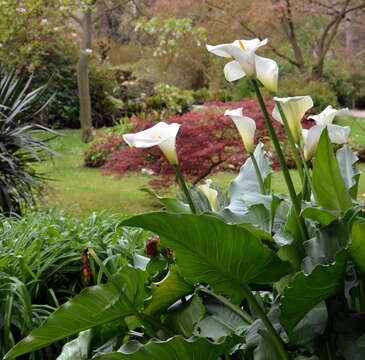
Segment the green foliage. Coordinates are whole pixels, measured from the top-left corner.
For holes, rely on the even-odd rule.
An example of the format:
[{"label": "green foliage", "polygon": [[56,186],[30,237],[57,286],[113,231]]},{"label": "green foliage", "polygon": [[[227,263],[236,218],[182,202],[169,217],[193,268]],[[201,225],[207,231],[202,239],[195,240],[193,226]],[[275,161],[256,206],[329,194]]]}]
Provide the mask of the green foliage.
[{"label": "green foliage", "polygon": [[202,45],[206,40],[206,30],[203,28],[194,26],[193,21],[188,18],[169,18],[165,19],[158,17],[153,17],[147,20],[143,19],[138,21],[135,28],[136,32],[148,37],[150,43],[151,37],[154,38],[157,46],[154,49],[153,56],[158,57],[178,57],[181,53],[182,44],[188,40],[190,40],[198,47]]},{"label": "green foliage", "polygon": [[[79,128],[79,105],[76,70],[77,58],[77,51],[75,47],[68,45],[56,43],[51,45],[45,49],[42,55],[39,59],[41,66],[35,71],[34,78],[34,85],[43,84],[47,83],[47,92],[55,95],[47,108],[42,117],[42,122],[54,128]],[[89,70],[90,90],[91,101],[93,110],[92,115],[93,119],[93,123],[95,127],[109,126],[113,124],[118,112],[118,107],[113,100],[112,94],[116,85],[112,71],[108,68],[104,66],[92,63]]]},{"label": "green foliage", "polygon": [[233,101],[242,101],[242,99],[247,98],[252,98],[256,95],[255,94],[251,86],[250,82],[247,78],[243,78],[243,79],[238,80],[234,88],[232,98]]},{"label": "green foliage", "polygon": [[9,214],[13,212],[20,214],[25,206],[34,205],[35,201],[34,193],[43,185],[44,178],[41,173],[34,168],[34,164],[47,158],[52,152],[39,137],[35,137],[35,133],[42,134],[44,138],[49,137],[51,133],[56,134],[47,128],[35,123],[39,118],[39,114],[47,104],[47,100],[39,101],[45,88],[41,87],[31,91],[30,86],[31,80],[17,73],[0,70],[0,213]]},{"label": "green foliage", "polygon": [[155,86],[156,94],[146,100],[147,109],[151,108],[149,109],[160,111],[165,109],[167,111],[172,115],[174,114],[187,112],[194,101],[194,98],[192,92],[188,90],[179,89],[179,88],[165,84],[159,84]]},{"label": "green foliage", "polygon": [[281,97],[292,96],[310,95],[313,99],[314,105],[318,110],[322,110],[330,104],[334,107],[338,107],[338,100],[337,95],[330,83],[324,81],[320,81],[306,80],[298,76],[288,76],[283,78],[280,82],[279,93]]},{"label": "green foliage", "polygon": [[[0,218],[0,317],[5,324],[0,328],[1,350],[1,356],[22,337],[41,324],[52,311],[70,297],[78,293],[86,286],[80,271],[81,266],[80,257],[84,247],[93,247],[100,258],[104,261],[109,271],[116,272],[130,259],[133,252],[142,250],[146,239],[148,235],[144,232],[126,229],[120,226],[121,221],[120,217],[104,214],[94,215],[82,221],[56,213],[41,214],[31,213],[19,219],[15,218]],[[100,283],[103,279],[103,272],[90,260],[90,264],[92,268],[91,283]],[[58,344],[54,349],[46,348],[43,352],[37,353],[37,359],[51,359],[49,352],[59,352],[60,348]]]}]

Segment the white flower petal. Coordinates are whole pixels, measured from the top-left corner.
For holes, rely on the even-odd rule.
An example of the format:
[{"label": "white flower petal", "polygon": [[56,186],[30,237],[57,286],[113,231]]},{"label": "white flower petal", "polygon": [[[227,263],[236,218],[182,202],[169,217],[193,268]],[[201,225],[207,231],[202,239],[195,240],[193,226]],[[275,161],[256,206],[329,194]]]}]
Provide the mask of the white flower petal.
[{"label": "white flower petal", "polygon": [[225,77],[229,82],[235,81],[245,76],[247,76],[246,75],[238,61],[235,60],[230,62],[225,65],[224,70]]},{"label": "white flower petal", "polygon": [[332,124],[328,124],[330,125],[327,125],[330,141],[335,144],[344,144],[348,142],[349,135],[351,130],[349,126],[341,126]]},{"label": "white flower petal", "polygon": [[278,84],[278,79],[279,71],[277,63],[273,60],[255,55],[256,68],[256,72],[258,80],[264,85],[264,87],[273,92],[277,92]]},{"label": "white flower petal", "polygon": [[254,149],[254,140],[256,128],[256,124],[254,120],[248,117],[242,115],[243,108],[240,108],[232,110],[226,110],[225,115],[230,116],[232,120],[235,124],[240,134],[246,149],[248,153],[253,153]]},{"label": "white flower petal", "polygon": [[347,113],[348,112],[348,108],[341,109],[339,110],[335,109],[330,105],[329,104],[320,114],[316,115],[312,115],[307,118],[312,119],[316,122],[317,125],[321,125],[332,124],[333,121],[336,116]]},{"label": "white flower petal", "polygon": [[305,137],[304,151],[304,155],[306,160],[310,160],[313,156],[315,153],[321,134],[325,127],[324,125],[316,125],[318,126],[314,126],[308,130],[307,129],[307,134]]},{"label": "white flower petal", "polygon": [[314,126],[307,131],[306,137],[303,133],[305,142],[304,147],[304,155],[307,160],[311,159],[315,153],[321,135],[323,130],[327,127],[329,138],[332,143],[341,145],[348,142],[348,140],[350,133],[350,127],[346,126],[344,127],[336,125],[330,124],[328,125],[318,125]]},{"label": "white flower petal", "polygon": [[[297,97],[282,98],[274,97],[274,102],[280,102],[283,111],[286,117],[288,124],[290,130],[293,136],[295,142],[298,144],[300,140],[301,130],[301,120],[307,110],[313,106],[313,99],[309,96],[295,96]],[[273,118],[283,124],[283,123],[277,104],[275,104],[275,107],[272,113]]]},{"label": "white flower petal", "polygon": [[218,194],[218,192],[210,187],[212,180],[208,179],[207,179],[203,185],[197,185],[207,198],[210,204],[212,211],[216,211],[215,212],[219,211]]},{"label": "white flower petal", "polygon": [[160,122],[152,127],[143,131],[133,134],[124,134],[122,138],[126,141],[128,145],[140,148],[146,148],[154,146],[159,145],[162,151],[168,160],[172,164],[178,164],[175,142],[176,144],[176,136],[178,132],[181,125],[176,123],[168,124],[164,122]]}]

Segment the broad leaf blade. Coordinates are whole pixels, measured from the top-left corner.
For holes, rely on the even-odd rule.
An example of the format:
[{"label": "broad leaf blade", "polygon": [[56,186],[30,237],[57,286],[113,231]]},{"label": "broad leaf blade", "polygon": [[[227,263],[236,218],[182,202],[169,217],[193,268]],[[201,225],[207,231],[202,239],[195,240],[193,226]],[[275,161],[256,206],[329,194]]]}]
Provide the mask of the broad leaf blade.
[{"label": "broad leaf blade", "polygon": [[88,356],[90,343],[92,338],[92,330],[90,329],[85,331],[81,332],[77,338],[69,342],[63,346],[61,354],[57,358],[56,360],[88,360]]},{"label": "broad leaf blade", "polygon": [[358,158],[354,153],[349,146],[345,145],[336,152],[336,156],[339,166],[342,177],[349,192],[353,199],[357,199],[358,185],[360,175],[360,171],[355,168],[355,165],[358,160]]},{"label": "broad leaf blade", "polygon": [[333,149],[330,142],[327,129],[324,129],[321,135],[317,149],[313,169],[313,182],[314,190],[318,204],[324,208],[332,210],[337,210],[344,212],[352,206],[352,201],[344,182],[336,159],[333,153]]},{"label": "broad leaf blade", "polygon": [[121,292],[123,292],[128,299],[134,306],[139,307],[143,302],[146,296],[144,286],[146,279],[146,274],[140,270],[128,267],[118,274],[114,276],[113,281],[103,285],[90,287],[84,290],[78,295],[60,307],[37,329],[33,331],[24,339],[13,347],[6,355],[4,359],[13,359],[21,355],[41,348],[47,345],[90,328],[133,314],[130,304],[125,302]]},{"label": "broad leaf blade", "polygon": [[337,254],[335,263],[331,265],[317,265],[309,275],[305,275],[302,271],[294,278],[292,285],[285,290],[281,305],[281,309],[280,322],[288,332],[291,332],[303,317],[315,306],[327,298],[333,295],[342,287],[345,274],[346,262],[346,250],[343,250]]},{"label": "broad leaf blade", "polygon": [[361,271],[365,272],[365,220],[360,220],[354,221],[352,228],[351,235],[352,233],[352,241],[349,247],[350,254],[354,262],[361,270]]},{"label": "broad leaf blade", "polygon": [[232,296],[237,296],[242,284],[253,283],[267,284],[277,281],[284,275],[291,271],[290,265],[280,260],[278,256],[251,233],[241,227],[234,225],[228,225],[213,216],[205,215],[181,214],[151,213],[134,217],[125,221],[124,224],[128,226],[139,226],[152,231],[163,237],[163,245],[172,248],[176,255],[176,259],[183,276],[189,281],[207,283],[214,287],[215,292]]},{"label": "broad leaf blade", "polygon": [[101,355],[94,357],[95,360],[150,360],[190,360],[194,359],[215,360],[220,356],[225,354],[230,348],[232,344],[228,340],[223,343],[212,343],[207,340],[202,338],[198,339],[191,338],[186,340],[181,336],[176,336],[165,341],[153,340],[144,345],[136,341],[132,341],[126,344],[117,352]]},{"label": "broad leaf blade", "polygon": [[170,265],[168,274],[166,276],[163,280],[157,283],[152,283],[152,299],[147,308],[145,312],[149,314],[153,314],[158,312],[163,309],[165,309],[184,296],[190,294],[194,291],[194,287],[190,284],[186,282],[180,274],[176,265]]},{"label": "broad leaf blade", "polygon": [[188,204],[183,203],[183,202],[173,198],[163,197],[160,196],[152,190],[147,188],[144,188],[141,190],[149,194],[159,201],[171,212],[176,213],[189,213],[191,212]]},{"label": "broad leaf blade", "polygon": [[[245,196],[249,193],[261,193],[256,173],[251,159],[249,157],[241,168],[238,177],[231,182],[229,191],[231,196],[230,205],[229,203],[228,209],[234,213],[239,212],[239,210],[243,208],[243,200]],[[269,160],[265,155],[265,152],[263,148],[263,144],[259,143],[256,148],[254,154],[256,160],[266,187],[269,188],[271,175],[272,171]]]}]

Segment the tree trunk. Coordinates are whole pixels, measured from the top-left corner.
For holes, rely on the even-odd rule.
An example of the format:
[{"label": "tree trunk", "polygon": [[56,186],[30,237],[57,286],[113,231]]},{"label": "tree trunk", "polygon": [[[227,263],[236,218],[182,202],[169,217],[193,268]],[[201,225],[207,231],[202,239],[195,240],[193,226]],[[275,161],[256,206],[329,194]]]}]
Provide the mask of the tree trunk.
[{"label": "tree trunk", "polygon": [[89,81],[88,74],[88,67],[90,60],[90,54],[87,52],[91,50],[92,42],[92,17],[91,10],[88,9],[83,12],[82,27],[83,32],[82,36],[80,54],[77,66],[77,73],[78,87],[80,110],[80,123],[81,127],[82,141],[86,143],[92,139],[93,133],[91,105]]}]

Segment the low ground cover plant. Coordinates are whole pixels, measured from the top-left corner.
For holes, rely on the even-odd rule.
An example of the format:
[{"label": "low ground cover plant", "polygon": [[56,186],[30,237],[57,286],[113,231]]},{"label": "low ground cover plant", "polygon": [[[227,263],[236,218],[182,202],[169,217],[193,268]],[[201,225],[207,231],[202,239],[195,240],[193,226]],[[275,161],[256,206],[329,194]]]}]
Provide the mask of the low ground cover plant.
[{"label": "low ground cover plant", "polygon": [[160,122],[147,129],[124,135],[124,140],[132,147],[146,149],[158,145],[176,175],[184,197],[178,199],[157,197],[168,211],[142,214],[123,221],[123,225],[146,229],[157,234],[147,242],[148,258],[141,256],[128,257],[128,264],[118,271],[111,272],[92,248],[87,251],[108,277],[106,284],[88,288],[59,308],[38,328],[17,344],[6,354],[5,360],[13,359],[71,336],[78,336],[64,346],[60,358],[105,359],[201,359],[340,360],[361,359],[365,358],[364,335],[365,298],[363,290],[365,217],[362,204],[357,201],[357,187],[360,174],[355,167],[357,158],[347,145],[350,127],[332,124],[335,116],[345,111],[327,106],[323,112],[312,116],[315,125],[309,129],[302,129],[301,118],[314,105],[310,95],[286,98],[275,97],[272,117],[283,125],[302,184],[300,193],[295,190],[273,122],[261,93],[260,85],[276,95],[278,84],[278,66],[273,60],[256,56],[255,51],[268,42],[254,39],[207,47],[214,54],[235,59],[225,66],[225,76],[229,82],[246,76],[256,95],[268,133],[283,173],[289,197],[271,192],[272,167],[262,142],[257,142],[255,120],[249,117],[242,108],[225,111],[238,130],[248,156],[237,177],[230,185],[228,198],[224,196],[208,181],[205,185],[188,187],[184,178],[176,145],[183,127],[178,121],[168,123]]},{"label": "low ground cover plant", "polygon": [[[75,219],[56,212],[49,213],[29,213],[21,218],[0,218],[0,317],[1,321],[0,332],[1,345],[0,350],[0,355],[4,356],[9,349],[25,335],[38,326],[59,306],[88,286],[99,284],[105,280],[105,274],[92,259],[88,260],[85,250],[91,245],[109,271],[116,272],[137,252],[143,253],[146,241],[150,235],[144,231],[128,229],[122,226],[120,216],[104,213],[95,214],[83,220]],[[55,359],[61,350],[62,342],[33,354],[29,359]]]}]

